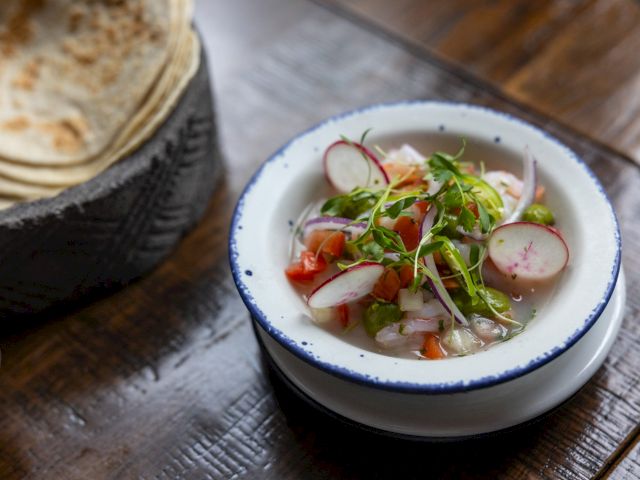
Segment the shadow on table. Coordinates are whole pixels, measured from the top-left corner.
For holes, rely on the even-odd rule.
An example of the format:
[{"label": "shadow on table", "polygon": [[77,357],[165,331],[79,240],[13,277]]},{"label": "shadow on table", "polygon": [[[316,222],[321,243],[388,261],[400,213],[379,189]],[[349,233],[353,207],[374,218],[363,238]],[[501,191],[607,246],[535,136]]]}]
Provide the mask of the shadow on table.
[{"label": "shadow on table", "polygon": [[[230,321],[219,314],[222,309],[230,316],[239,302],[236,292],[230,289],[232,282],[228,267],[226,240],[233,203],[230,198],[235,194],[230,190],[224,172],[200,222],[180,240],[170,254],[144,275],[125,285],[115,285],[92,291],[72,302],[61,303],[36,315],[13,315],[0,322],[1,374],[20,383],[25,378],[45,382],[47,392],[52,387],[81,391],[91,391],[101,385],[111,385],[125,378],[148,377],[147,370],[155,372],[164,357],[171,355],[187,354],[192,332],[204,329],[213,336]],[[9,388],[7,383],[0,382],[0,388]],[[50,381],[57,374],[60,382]]]},{"label": "shadow on table", "polygon": [[[220,205],[221,199],[227,200],[232,193],[229,188],[226,169],[223,165],[215,181],[216,188],[208,202],[207,206],[199,219],[181,235],[167,254],[142,274],[126,282],[106,282],[94,288],[82,292],[81,294],[67,300],[62,300],[37,313],[14,313],[6,314],[8,321],[0,322],[0,341],[3,337],[28,331],[46,324],[50,324],[67,317],[75,316],[87,308],[100,302],[106,300],[130,286],[138,284],[162,269],[168,260],[190,255],[191,251],[196,249],[191,245],[194,241],[202,243],[202,237],[206,237],[201,230],[219,229],[229,223],[233,205],[225,201],[226,210],[221,212]],[[218,241],[223,240],[226,246],[226,228],[223,235],[208,235]],[[210,249],[215,245],[200,245],[196,248]],[[214,229],[211,224],[211,219],[222,218],[222,221],[214,220],[216,224]],[[200,240],[193,240],[198,236]]]},{"label": "shadow on table", "polygon": [[[263,354],[263,365],[268,374],[278,403],[297,442],[310,459],[309,471],[304,478],[350,478],[354,477],[381,478],[491,478],[523,475],[535,469],[536,465],[526,465],[526,459],[541,442],[551,428],[557,430],[563,419],[562,413],[566,404],[571,402],[580,392],[559,407],[527,424],[496,433],[458,440],[431,441],[387,436],[332,414],[302,394]],[[556,452],[549,452],[565,456],[559,445]],[[592,387],[590,381],[583,390]],[[581,428],[574,432],[579,437]]]},{"label": "shadow on table", "polygon": [[27,459],[26,455],[17,445],[15,436],[0,428],[0,478],[5,480],[14,479],[23,479],[27,477],[31,471],[31,462]]}]

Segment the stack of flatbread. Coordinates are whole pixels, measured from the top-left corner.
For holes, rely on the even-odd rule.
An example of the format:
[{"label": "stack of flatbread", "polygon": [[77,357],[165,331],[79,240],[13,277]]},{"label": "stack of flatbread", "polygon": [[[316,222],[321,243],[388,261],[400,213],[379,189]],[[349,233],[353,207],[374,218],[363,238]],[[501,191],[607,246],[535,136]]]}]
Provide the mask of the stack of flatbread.
[{"label": "stack of flatbread", "polygon": [[151,136],[167,117],[199,66],[200,46],[191,26],[192,0],[0,0],[0,207],[7,207],[17,202],[52,196],[69,187],[86,181],[132,152]]}]

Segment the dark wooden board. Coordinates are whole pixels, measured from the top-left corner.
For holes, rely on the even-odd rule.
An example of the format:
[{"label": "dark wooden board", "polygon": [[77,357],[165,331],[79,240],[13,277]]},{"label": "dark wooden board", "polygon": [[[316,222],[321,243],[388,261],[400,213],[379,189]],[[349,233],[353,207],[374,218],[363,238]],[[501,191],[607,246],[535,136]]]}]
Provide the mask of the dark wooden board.
[{"label": "dark wooden board", "polygon": [[429,54],[467,72],[528,108],[559,120],[566,126],[605,144],[640,162],[640,57],[637,53],[640,46],[640,3],[626,0],[546,0],[538,2],[505,0],[430,2],[407,0],[392,2],[381,0],[318,0],[323,3],[360,18],[404,41],[421,47]]},{"label": "dark wooden board", "polygon": [[627,449],[616,464],[612,467],[609,479],[616,480],[635,479],[640,478],[640,444],[636,438],[636,442]]},{"label": "dark wooden board", "polygon": [[[199,4],[196,20],[209,46],[220,135],[226,158],[226,173],[202,222],[157,270],[125,289],[68,312],[59,312],[18,326],[7,321],[0,331],[2,366],[0,374],[0,478],[128,478],[161,479],[190,478],[310,478],[592,478],[606,475],[632,449],[640,420],[640,324],[640,239],[640,171],[634,164],[563,128],[557,121],[533,115],[402,47],[317,5],[297,0],[270,0],[260,7],[252,0]],[[570,403],[540,423],[508,435],[464,444],[426,445],[383,439],[340,426],[312,410],[270,379],[251,331],[249,316],[235,290],[228,268],[226,241],[231,212],[240,190],[258,164],[290,137],[326,116],[369,103],[414,98],[434,98],[473,102],[493,106],[538,123],[574,148],[594,169],[614,201],[621,220],[629,302],[622,332],[602,369]],[[226,59],[225,45],[234,45],[237,62]]]},{"label": "dark wooden board", "polygon": [[556,34],[561,31],[583,10],[591,4],[592,0],[563,1],[559,0],[545,0],[534,2],[523,0],[496,0],[480,1],[458,0],[443,2],[423,2],[415,0],[401,0],[394,2],[382,0],[327,0],[326,3],[339,5],[390,30],[408,40],[419,42],[432,52],[457,64],[479,76],[498,83],[508,80],[524,65],[552,42]]}]

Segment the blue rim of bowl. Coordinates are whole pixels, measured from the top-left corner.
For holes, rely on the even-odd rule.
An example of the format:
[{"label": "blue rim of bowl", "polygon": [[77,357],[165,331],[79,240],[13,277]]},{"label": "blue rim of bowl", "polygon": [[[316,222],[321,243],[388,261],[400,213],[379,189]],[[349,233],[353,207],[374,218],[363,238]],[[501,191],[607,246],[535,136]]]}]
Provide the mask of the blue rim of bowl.
[{"label": "blue rim of bowl", "polygon": [[[450,394],[485,388],[506,382],[527,374],[545,365],[566,351],[585,335],[598,319],[611,298],[618,279],[621,262],[621,238],[618,220],[610,200],[599,180],[584,161],[572,150],[549,133],[515,116],[483,106],[465,103],[431,100],[409,100],[409,101],[374,104],[349,111],[328,118],[293,137],[269,157],[253,175],[243,190],[233,212],[228,243],[230,265],[234,281],[242,299],[255,321],[280,344],[299,358],[329,374],[348,381],[374,388],[404,393],[425,394]],[[297,140],[312,133],[330,123],[377,109],[437,105],[462,109],[481,111],[507,120],[533,130],[565,151],[589,176],[609,207],[615,230],[616,253],[608,284],[603,296],[581,326],[560,345],[531,360],[525,365],[506,370],[500,373],[466,381],[431,383],[419,383],[399,381],[387,381],[318,359],[313,353],[305,349],[279,329],[273,327],[252,296],[249,289],[242,279],[242,272],[238,263],[238,254],[235,236],[241,219],[245,198],[259,179],[266,165],[277,159]]]}]

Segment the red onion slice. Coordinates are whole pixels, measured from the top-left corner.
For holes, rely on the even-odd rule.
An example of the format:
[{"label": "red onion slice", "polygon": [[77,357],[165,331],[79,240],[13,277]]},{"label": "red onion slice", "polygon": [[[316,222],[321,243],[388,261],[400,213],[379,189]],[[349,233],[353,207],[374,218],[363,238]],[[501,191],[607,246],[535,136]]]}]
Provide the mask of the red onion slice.
[{"label": "red onion slice", "polygon": [[[453,315],[457,323],[464,326],[468,326],[468,321],[456,305],[445,288],[439,274],[432,254],[428,254],[424,259],[426,268],[431,272],[436,281],[427,276],[427,281],[435,296],[442,305],[449,315]],[[421,225],[421,237],[423,237],[429,232],[433,225],[437,212],[437,208],[430,208]]]},{"label": "red onion slice", "polygon": [[519,220],[525,209],[533,203],[535,199],[537,179],[536,164],[538,163],[531,153],[529,147],[525,146],[523,157],[523,185],[520,198],[514,210],[511,215],[503,224],[513,223]]}]

